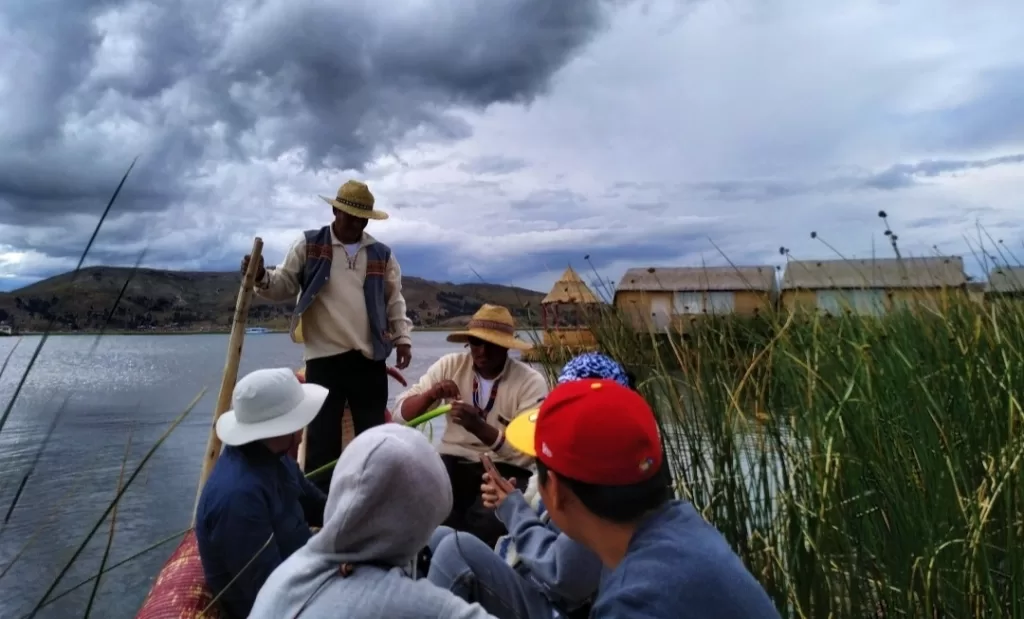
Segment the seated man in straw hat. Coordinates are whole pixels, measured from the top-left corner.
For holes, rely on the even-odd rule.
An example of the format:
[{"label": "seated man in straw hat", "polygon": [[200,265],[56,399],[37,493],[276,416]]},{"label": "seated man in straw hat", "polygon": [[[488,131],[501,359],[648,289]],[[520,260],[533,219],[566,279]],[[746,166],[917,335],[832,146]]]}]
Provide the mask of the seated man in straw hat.
[{"label": "seated man in straw hat", "polygon": [[282,561],[305,544],[311,536],[310,526],[321,526],[327,501],[326,495],[304,477],[288,453],[301,438],[302,431],[316,415],[327,397],[327,390],[319,385],[301,384],[290,368],[256,370],[238,381],[232,397],[233,409],[218,418],[215,431],[225,446],[203,488],[197,508],[195,531],[205,579],[228,617],[247,618],[258,592],[268,577]]},{"label": "seated man in straw hat", "polygon": [[[365,184],[350,180],[340,187],[336,198],[321,197],[333,207],[334,222],[319,229],[306,231],[292,246],[280,268],[268,270],[260,262],[257,272],[257,294],[268,299],[280,301],[298,299],[292,319],[291,332],[294,341],[305,343],[306,380],[330,390],[326,402],[307,432],[306,470],[314,470],[337,460],[341,450],[342,415],[347,403],[356,434],[384,422],[388,395],[387,358],[395,348],[397,369],[406,369],[411,359],[411,321],[407,318],[399,265],[390,248],[364,232],[369,219],[386,220],[387,214],[374,208],[374,197]],[[318,482],[325,491],[330,477],[324,476]],[[241,265],[244,274],[250,257],[246,255]]]},{"label": "seated man in straw hat", "polygon": [[396,399],[395,416],[399,422],[412,420],[445,400],[453,402],[439,448],[452,484],[454,499],[452,512],[444,524],[454,529],[471,532],[492,547],[506,530],[492,510],[483,505],[480,489],[484,468],[479,457],[489,455],[502,475],[524,487],[531,474],[533,458],[511,447],[504,441],[504,429],[521,411],[534,407],[547,393],[547,382],[540,373],[525,363],[509,357],[508,349],[527,350],[529,345],[515,337],[515,320],[505,307],[484,304],[472,318],[466,330],[449,334],[448,341],[468,344],[468,351],[446,355],[433,364],[416,384]]}]

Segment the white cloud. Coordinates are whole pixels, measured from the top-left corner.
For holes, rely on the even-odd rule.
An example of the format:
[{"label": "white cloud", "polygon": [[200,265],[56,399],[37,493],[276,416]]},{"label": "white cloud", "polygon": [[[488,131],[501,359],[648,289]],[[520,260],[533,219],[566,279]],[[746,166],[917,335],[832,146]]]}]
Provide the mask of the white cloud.
[{"label": "white cloud", "polygon": [[[241,155],[220,139],[183,155],[198,158],[190,198],[155,207],[155,213],[124,217],[121,226],[142,225],[146,232],[118,252],[127,264],[144,244],[162,267],[231,268],[257,233],[265,239],[268,259],[278,260],[301,229],[325,224],[330,212],[316,194],[330,195],[347,177],[365,177],[392,219],[371,225],[370,232],[393,246],[407,273],[442,279],[474,280],[477,275],[546,289],[570,260],[584,273],[588,254],[602,275],[616,280],[628,266],[708,263],[735,262],[780,264],[779,246],[789,247],[795,257],[832,256],[812,231],[847,256],[886,252],[878,210],[885,210],[906,251],[968,253],[967,235],[977,239],[977,223],[997,238],[1021,239],[1024,165],[1009,160],[983,168],[970,163],[1024,153],[1024,108],[998,104],[1024,91],[1024,3],[1000,0],[979,5],[948,1],[813,3],[793,0],[680,3],[662,0],[618,9],[607,28],[554,76],[545,94],[528,103],[494,102],[481,111],[438,102],[443,123],[423,121],[361,171],[308,167],[302,146],[280,149],[276,145],[288,123],[275,116],[256,121],[240,140]],[[102,122],[95,112],[81,115],[82,144],[118,141],[111,150],[76,149],[77,154],[109,160],[166,138],[144,107],[135,110],[111,93]],[[91,80],[130,81],[136,63],[123,54],[134,45],[129,17],[106,21],[113,35],[100,47]],[[181,107],[180,121],[215,137],[227,129],[209,116],[217,110],[197,104],[184,80],[163,92],[160,105]],[[52,231],[0,230],[0,240],[30,250]],[[932,175],[892,167],[931,160],[956,163]],[[231,90],[235,100],[272,96],[251,83]],[[4,275],[23,277],[24,262],[0,261]],[[254,33],[234,31],[227,55]],[[77,226],[72,238],[83,245],[87,227]],[[59,268],[72,267],[74,258],[64,256]],[[392,14],[388,29],[405,24]]]}]

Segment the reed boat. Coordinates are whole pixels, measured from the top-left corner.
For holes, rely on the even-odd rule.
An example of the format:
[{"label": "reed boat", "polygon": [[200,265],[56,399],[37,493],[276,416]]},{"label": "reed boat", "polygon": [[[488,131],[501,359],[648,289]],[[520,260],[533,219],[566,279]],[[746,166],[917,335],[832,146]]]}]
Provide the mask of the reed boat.
[{"label": "reed boat", "polygon": [[[136,615],[136,619],[222,619],[219,606],[213,605],[214,595],[206,584],[193,529],[186,534],[160,571]],[[245,324],[251,299],[256,265],[262,249],[262,241],[258,238],[254,241],[250,270],[245,274],[236,305],[226,364],[206,450],[196,500],[221,450],[221,444],[214,430],[217,418],[230,408],[232,392],[237,379],[243,340],[246,333]],[[342,417],[342,447],[346,446],[355,436],[350,410],[346,407]],[[305,434],[294,456],[304,471],[305,451]],[[388,374],[402,385],[406,384],[404,377],[395,368],[388,368]],[[295,371],[299,380],[305,383],[305,372],[303,368]],[[386,421],[391,421],[391,412],[386,410]]]}]

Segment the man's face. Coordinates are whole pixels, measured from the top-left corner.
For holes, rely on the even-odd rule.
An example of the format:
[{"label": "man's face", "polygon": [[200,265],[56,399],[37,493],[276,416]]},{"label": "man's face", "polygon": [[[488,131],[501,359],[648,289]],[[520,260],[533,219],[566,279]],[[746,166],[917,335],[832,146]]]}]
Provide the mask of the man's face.
[{"label": "man's face", "polygon": [[364,218],[355,217],[345,212],[338,209],[334,209],[335,222],[340,229],[349,232],[354,236],[362,233],[367,225],[368,220]]},{"label": "man's face", "polygon": [[471,355],[474,366],[478,371],[495,373],[500,371],[506,363],[508,351],[507,349],[471,336],[468,340]]}]

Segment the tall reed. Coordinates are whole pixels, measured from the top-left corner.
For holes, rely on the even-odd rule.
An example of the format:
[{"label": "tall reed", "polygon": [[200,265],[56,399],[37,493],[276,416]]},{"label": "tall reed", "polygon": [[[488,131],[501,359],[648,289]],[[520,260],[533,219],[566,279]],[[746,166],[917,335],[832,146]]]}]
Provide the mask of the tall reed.
[{"label": "tall reed", "polygon": [[898,310],[879,318],[767,312],[755,318],[701,316],[660,334],[636,326],[628,317],[609,308],[592,316],[590,325],[602,349],[638,375],[641,390],[658,412],[679,491],[716,525],[768,591],[784,617],[1024,617],[1024,417],[1020,399],[1024,389],[1024,304],[1012,301],[975,302],[958,293],[944,296],[934,307]]}]

